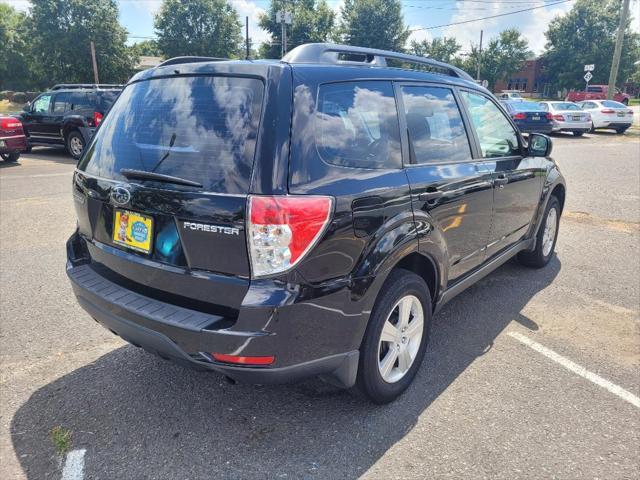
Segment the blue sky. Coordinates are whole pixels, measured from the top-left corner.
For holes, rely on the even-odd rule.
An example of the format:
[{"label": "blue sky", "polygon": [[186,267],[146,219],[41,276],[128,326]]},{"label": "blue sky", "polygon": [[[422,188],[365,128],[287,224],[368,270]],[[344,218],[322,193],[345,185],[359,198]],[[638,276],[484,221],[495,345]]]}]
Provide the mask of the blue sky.
[{"label": "blue sky", "polygon": [[[486,39],[495,36],[504,28],[517,27],[529,41],[531,49],[537,53],[541,52],[545,44],[544,33],[550,21],[556,16],[564,13],[570,9],[574,1],[560,2],[553,0],[402,0],[405,22],[414,32],[410,38],[418,40],[443,36],[455,37],[463,46],[463,50],[468,50],[471,42],[477,43],[482,28]],[[129,42],[133,43],[154,35],[153,24],[153,16],[161,6],[161,0],[118,0],[120,7],[120,20],[130,34]],[[269,0],[230,0],[241,18],[249,16],[250,34],[254,42],[268,41],[268,35],[257,26],[258,15],[268,8]],[[640,5],[639,0],[633,0],[631,9],[636,30],[640,30],[640,25],[638,12]],[[24,0],[0,0],[24,10],[28,7],[28,2]],[[490,19],[479,20],[484,17],[504,14],[533,7],[543,7],[532,11],[512,14]],[[423,28],[470,20],[478,20],[464,24],[432,29]],[[328,0],[329,5],[338,12],[344,0]]]}]

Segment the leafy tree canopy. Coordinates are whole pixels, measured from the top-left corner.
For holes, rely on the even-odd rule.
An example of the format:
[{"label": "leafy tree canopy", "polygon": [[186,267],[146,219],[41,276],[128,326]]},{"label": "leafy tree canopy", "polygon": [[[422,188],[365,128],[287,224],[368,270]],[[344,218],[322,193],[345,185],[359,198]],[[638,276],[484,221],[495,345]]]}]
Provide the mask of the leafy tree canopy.
[{"label": "leafy tree canopy", "polygon": [[[604,84],[608,82],[620,17],[620,0],[577,0],[572,9],[565,15],[552,20],[546,33],[547,40],[546,51],[543,56],[545,60],[547,77],[550,83],[558,88],[584,88],[584,64],[596,64],[591,83]],[[627,22],[618,77],[619,83],[626,81],[634,72],[634,64],[640,57],[640,35],[631,31],[631,18]]]},{"label": "leafy tree canopy", "polygon": [[291,12],[293,20],[292,25],[287,25],[287,43],[289,49],[305,43],[324,42],[328,41],[333,30],[335,21],[335,13],[327,4],[325,0],[272,0],[269,10],[260,17],[259,26],[271,34],[272,42],[261,45],[259,54],[263,58],[281,58],[281,24],[276,21],[277,11],[284,10]]},{"label": "leafy tree canopy", "polygon": [[448,63],[452,63],[462,47],[454,38],[441,37],[443,38],[435,38],[430,41],[428,40],[424,40],[420,42],[412,41],[410,45],[410,53],[419,56],[427,57],[436,60]]},{"label": "leafy tree canopy", "polygon": [[0,3],[0,45],[2,45],[3,54],[0,60],[0,90],[14,90],[23,88],[27,86],[25,80],[29,76],[28,69],[29,62],[28,57],[27,46],[26,15],[16,10],[12,7],[4,3]]},{"label": "leafy tree canopy", "polygon": [[229,58],[237,57],[242,43],[241,26],[235,9],[224,0],[189,0],[188,2],[180,0],[164,0],[160,10],[156,15],[154,23],[156,33],[158,37],[157,44],[160,51],[166,58],[187,55]]},{"label": "leafy tree canopy", "polygon": [[345,0],[344,4],[341,9],[341,19],[337,34],[339,40],[346,44],[397,51],[401,52],[405,50],[405,45],[410,33],[404,24],[400,0]]},{"label": "leafy tree canopy", "polygon": [[162,56],[156,41],[152,40],[145,40],[134,44],[129,47],[131,52],[134,57],[138,58],[141,56]]},{"label": "leafy tree canopy", "polygon": [[93,82],[93,74],[90,47],[90,41],[94,41],[101,83],[114,83],[126,81],[132,72],[133,59],[126,45],[127,32],[118,22],[118,8],[115,0],[31,0],[32,6],[28,19],[29,37],[31,56],[31,78],[36,85],[43,88],[48,87],[56,83],[70,83]]}]

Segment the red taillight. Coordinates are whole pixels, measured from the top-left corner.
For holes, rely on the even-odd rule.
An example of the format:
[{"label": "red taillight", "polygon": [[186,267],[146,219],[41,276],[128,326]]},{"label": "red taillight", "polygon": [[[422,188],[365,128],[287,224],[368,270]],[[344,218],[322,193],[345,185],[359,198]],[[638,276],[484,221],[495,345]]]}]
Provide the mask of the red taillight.
[{"label": "red taillight", "polygon": [[12,117],[4,117],[0,119],[0,128],[7,130],[10,129],[14,129],[22,127],[22,125],[20,121]]},{"label": "red taillight", "polygon": [[557,114],[552,116],[553,119],[559,121],[565,121],[565,117],[564,116],[560,114]]},{"label": "red taillight", "polygon": [[95,111],[93,115],[93,122],[95,127],[98,127],[104,117],[102,113]]},{"label": "red taillight", "polygon": [[518,120],[522,120],[526,119],[526,114],[521,112],[520,112],[513,115],[513,119]]},{"label": "red taillight", "polygon": [[249,214],[248,229],[248,240],[253,277],[258,277],[283,272],[294,266],[315,243],[329,223],[333,202],[331,197],[321,196],[249,196],[248,203]]},{"label": "red taillight", "polygon": [[628,110],[626,113],[629,115],[633,115],[633,110]]},{"label": "red taillight", "polygon": [[212,355],[215,360],[220,362],[244,365],[269,365],[275,362],[275,356],[240,356],[217,353],[213,353]]},{"label": "red taillight", "polygon": [[[554,115],[552,113],[548,112],[545,116],[547,120],[552,120],[554,119]],[[557,115],[563,120],[564,120],[564,117],[561,115]],[[559,118],[558,120],[560,120]]]},{"label": "red taillight", "polygon": [[611,109],[605,109],[600,111],[602,112],[600,113],[607,114],[614,114],[615,112],[615,110]]}]

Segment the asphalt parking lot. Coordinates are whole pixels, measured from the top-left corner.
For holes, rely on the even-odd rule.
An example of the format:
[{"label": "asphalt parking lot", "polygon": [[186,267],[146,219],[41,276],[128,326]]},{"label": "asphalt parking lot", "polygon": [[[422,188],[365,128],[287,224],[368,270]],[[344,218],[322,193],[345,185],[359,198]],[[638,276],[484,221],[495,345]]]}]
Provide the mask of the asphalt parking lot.
[{"label": "asphalt parking lot", "polygon": [[85,479],[333,478],[503,478],[618,479],[637,478],[640,470],[640,288],[640,136],[599,133],[581,137],[555,137],[554,155],[567,179],[568,193],[555,259],[543,270],[529,270],[511,261],[448,304],[436,318],[429,349],[420,373],[406,394],[388,406],[376,406],[316,380],[290,386],[229,385],[217,374],[194,372],[161,360],[125,343],[97,325],[77,306],[64,272],[65,242],[76,224],[69,186],[74,163],[63,151],[36,149],[14,165],[0,165],[0,479],[57,479],[69,474],[64,457],[57,454],[49,433],[57,425],[71,432],[71,451],[81,451]]}]

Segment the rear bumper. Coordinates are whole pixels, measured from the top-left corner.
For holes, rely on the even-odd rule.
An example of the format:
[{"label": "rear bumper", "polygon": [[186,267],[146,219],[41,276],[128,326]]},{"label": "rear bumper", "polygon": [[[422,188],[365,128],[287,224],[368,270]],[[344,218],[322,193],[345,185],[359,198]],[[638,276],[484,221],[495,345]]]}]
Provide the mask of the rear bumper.
[{"label": "rear bumper", "polygon": [[[294,382],[308,377],[320,375],[343,387],[351,387],[355,382],[359,356],[358,349],[337,351],[335,346],[340,344],[340,335],[331,341],[323,330],[323,323],[317,324],[316,338],[305,334],[305,317],[309,317],[302,304],[281,309],[290,311],[280,316],[271,308],[248,308],[247,317],[266,316],[274,324],[271,331],[249,331],[238,329],[239,321],[231,328],[224,317],[173,305],[129,290],[103,277],[89,264],[75,262],[71,251],[67,265],[67,273],[79,304],[99,323],[128,342],[177,363],[203,370],[213,370],[242,382],[265,384]],[[276,360],[273,366],[260,367],[238,366],[215,361],[212,356],[213,352],[247,356],[275,355]],[[341,337],[349,336],[348,324]],[[68,245],[68,253],[73,247],[71,240]],[[290,318],[296,318],[298,322],[292,324]],[[297,325],[300,330],[290,332]],[[318,349],[319,344],[326,348]]]},{"label": "rear bumper", "polygon": [[553,132],[553,125],[550,123],[546,125],[541,125],[537,126],[517,124],[517,121],[516,124],[522,133],[541,133],[545,134]]},{"label": "rear bumper", "polygon": [[26,137],[23,135],[18,135],[16,136],[4,137],[0,136],[0,153],[6,153],[21,152],[27,148]]},{"label": "rear bumper", "polygon": [[553,127],[553,131],[556,132],[560,131],[569,132],[588,132],[591,128],[591,122],[559,122],[555,121]]},{"label": "rear bumper", "polygon": [[632,124],[632,120],[624,121],[620,121],[622,120],[618,121],[604,121],[598,122],[595,126],[595,128],[610,128],[614,129],[621,128],[630,128]]}]

